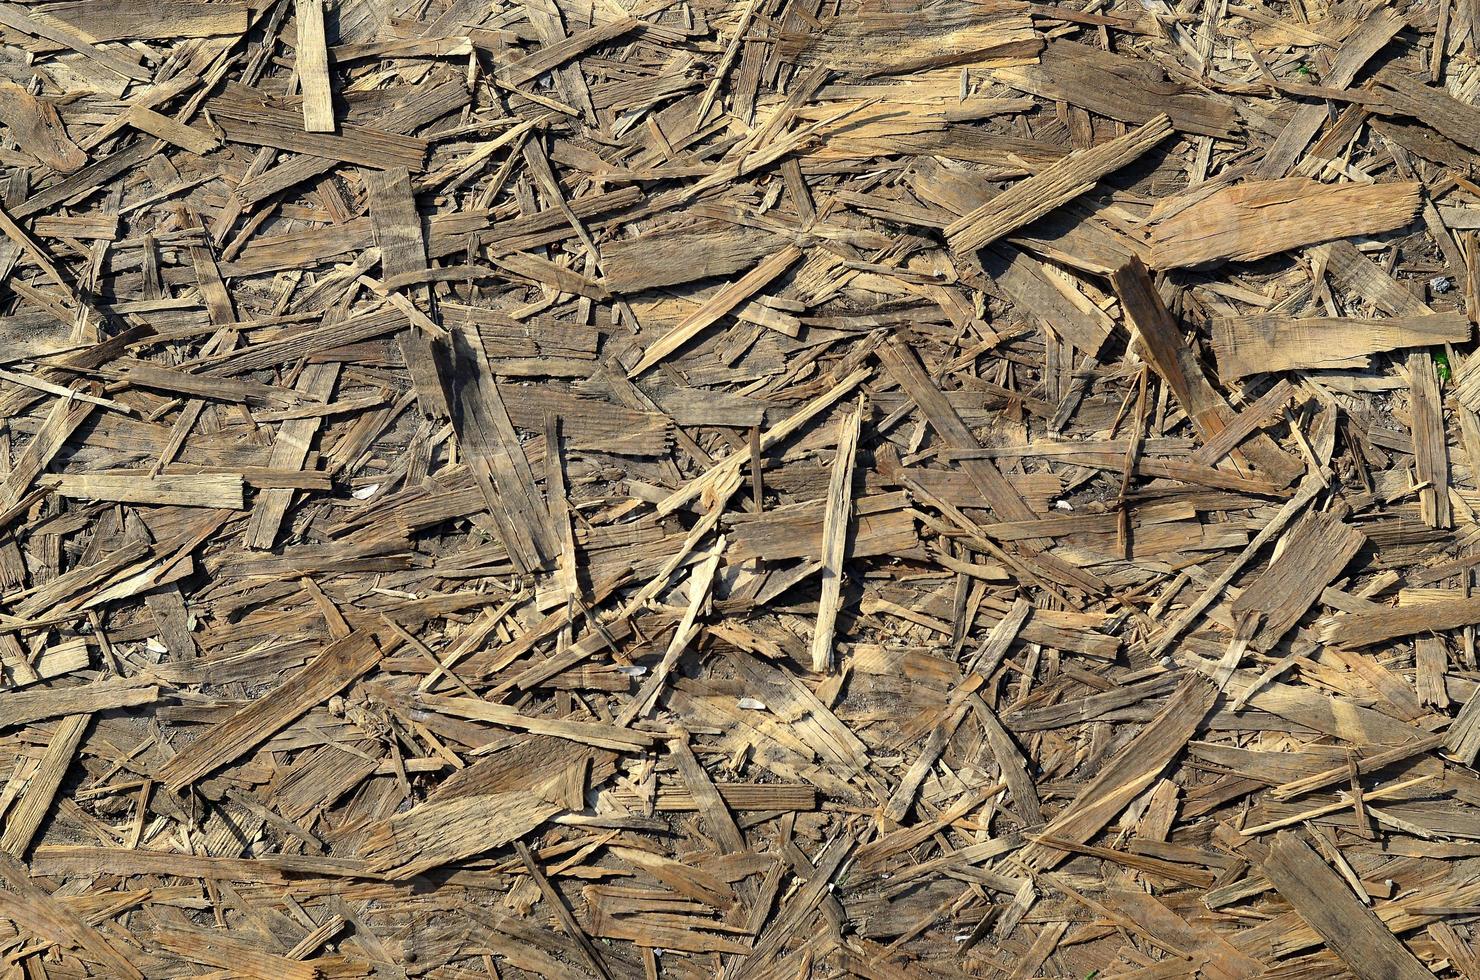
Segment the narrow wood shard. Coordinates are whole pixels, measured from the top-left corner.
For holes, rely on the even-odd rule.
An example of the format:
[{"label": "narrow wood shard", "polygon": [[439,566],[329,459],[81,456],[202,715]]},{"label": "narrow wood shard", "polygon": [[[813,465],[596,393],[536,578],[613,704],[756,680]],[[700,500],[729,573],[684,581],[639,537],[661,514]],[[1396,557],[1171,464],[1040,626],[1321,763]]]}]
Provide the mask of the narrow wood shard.
[{"label": "narrow wood shard", "polygon": [[802,251],[794,245],[787,246],[768,257],[735,282],[721,290],[652,345],[644,350],[642,359],[628,371],[629,377],[636,378],[660,361],[679,349],[705,329],[718,321],[797,262],[802,257]]},{"label": "narrow wood shard", "polygon": [[983,247],[1088,191],[1102,177],[1134,161],[1164,140],[1173,130],[1166,115],[1158,115],[1133,131],[1100,146],[1069,154],[944,228],[951,248],[963,252]]},{"label": "narrow wood shard", "polygon": [[140,472],[125,473],[69,474],[43,480],[43,484],[61,496],[87,500],[102,500],[141,504],[236,509],[245,509],[244,481],[241,474],[156,475]]},{"label": "narrow wood shard", "polygon": [[[1151,365],[1163,379],[1204,440],[1215,438],[1225,427],[1233,415],[1227,403],[1208,380],[1193,354],[1181,340],[1175,323],[1156,289],[1147,269],[1135,258],[1112,275],[1112,283]],[[1278,482],[1288,483],[1298,472],[1298,464],[1281,452],[1269,436],[1261,433],[1252,437],[1238,453],[1257,465]]]},{"label": "narrow wood shard", "polygon": [[302,94],[304,130],[308,132],[335,132],[335,122],[329,76],[329,58],[325,30],[323,0],[295,0],[295,15],[298,26],[295,65]]},{"label": "narrow wood shard", "polygon": [[[1158,714],[1125,749],[1106,765],[1044,829],[1043,837],[1081,843],[1090,839],[1160,775],[1162,770],[1184,747],[1212,705],[1215,692],[1203,679],[1190,675],[1178,687]],[[1037,843],[1024,848],[1022,860],[1035,868],[1051,868],[1066,858],[1068,853],[1047,844]]]},{"label": "narrow wood shard", "polygon": [[91,717],[87,713],[66,716],[59,723],[21,802],[9,816],[4,831],[0,835],[0,850],[19,858],[24,857],[43,820],[50,809]]},{"label": "narrow wood shard", "polygon": [[1480,622],[1480,600],[1457,597],[1445,597],[1399,609],[1382,608],[1370,611],[1341,613],[1335,616],[1323,625],[1319,635],[1323,641],[1349,647],[1365,646],[1395,638],[1438,630],[1454,629]]}]

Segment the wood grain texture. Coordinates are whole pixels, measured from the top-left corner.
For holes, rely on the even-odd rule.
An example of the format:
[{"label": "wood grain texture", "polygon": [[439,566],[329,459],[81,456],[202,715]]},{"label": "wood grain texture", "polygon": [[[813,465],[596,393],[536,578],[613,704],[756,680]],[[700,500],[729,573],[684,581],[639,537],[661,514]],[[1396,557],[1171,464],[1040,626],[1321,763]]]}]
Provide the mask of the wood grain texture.
[{"label": "wood grain texture", "polygon": [[1249,261],[1291,249],[1356,235],[1373,235],[1402,228],[1417,218],[1420,204],[1419,188],[1412,183],[1327,185],[1294,176],[1280,180],[1247,182],[1184,204],[1162,202],[1169,215],[1153,221],[1150,238],[1152,267],[1159,269],[1180,268],[1227,261]]},{"label": "wood grain texture", "polygon": [[1480,690],[1476,477],[1480,470],[1480,128],[1473,108],[1480,8],[1461,2],[1290,3],[569,0],[0,0],[0,973],[17,977],[638,978],[948,977],[1239,980],[1478,974]]}]

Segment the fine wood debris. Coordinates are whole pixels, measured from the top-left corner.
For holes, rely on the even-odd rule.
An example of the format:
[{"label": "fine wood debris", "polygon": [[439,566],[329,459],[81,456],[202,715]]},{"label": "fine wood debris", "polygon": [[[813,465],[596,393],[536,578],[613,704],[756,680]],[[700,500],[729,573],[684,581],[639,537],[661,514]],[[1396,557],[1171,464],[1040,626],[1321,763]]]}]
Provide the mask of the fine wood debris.
[{"label": "fine wood debris", "polygon": [[1015,0],[63,0],[0,6],[0,978],[504,978],[1185,978],[1480,978],[1480,534],[1480,177],[1480,6],[1443,0],[1032,3]]}]

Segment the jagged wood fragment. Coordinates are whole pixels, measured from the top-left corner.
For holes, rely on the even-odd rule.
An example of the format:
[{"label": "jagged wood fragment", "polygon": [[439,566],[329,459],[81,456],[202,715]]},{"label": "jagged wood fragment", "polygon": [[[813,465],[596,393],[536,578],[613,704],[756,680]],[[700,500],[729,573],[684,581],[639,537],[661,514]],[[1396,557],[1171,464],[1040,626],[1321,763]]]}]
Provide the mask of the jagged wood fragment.
[{"label": "jagged wood fragment", "polygon": [[1183,268],[1233,260],[1249,261],[1303,246],[1358,235],[1374,235],[1404,227],[1418,217],[1421,201],[1419,186],[1413,183],[1351,184],[1329,185],[1298,177],[1268,181],[1252,181],[1189,200],[1170,199],[1159,202],[1152,216],[1150,266],[1159,269]]},{"label": "jagged wood fragment", "polygon": [[852,489],[854,458],[860,431],[862,406],[846,413],[839,424],[839,435],[830,474],[823,532],[822,553],[822,585],[817,618],[811,644],[811,664],[814,672],[823,673],[829,669],[832,658],[832,643],[841,596],[842,578],[853,498]]}]

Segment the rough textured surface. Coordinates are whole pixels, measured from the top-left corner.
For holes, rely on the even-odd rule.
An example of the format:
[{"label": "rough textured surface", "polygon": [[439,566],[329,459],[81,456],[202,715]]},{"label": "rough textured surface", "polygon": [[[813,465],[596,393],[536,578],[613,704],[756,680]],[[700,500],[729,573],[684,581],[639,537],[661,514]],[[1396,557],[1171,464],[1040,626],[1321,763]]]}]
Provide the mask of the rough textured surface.
[{"label": "rough textured surface", "polygon": [[1173,978],[1480,977],[1480,672],[1475,655],[1480,359],[1476,358],[1480,7],[1472,3],[924,0],[69,0],[0,9],[0,978],[676,978]]}]

